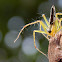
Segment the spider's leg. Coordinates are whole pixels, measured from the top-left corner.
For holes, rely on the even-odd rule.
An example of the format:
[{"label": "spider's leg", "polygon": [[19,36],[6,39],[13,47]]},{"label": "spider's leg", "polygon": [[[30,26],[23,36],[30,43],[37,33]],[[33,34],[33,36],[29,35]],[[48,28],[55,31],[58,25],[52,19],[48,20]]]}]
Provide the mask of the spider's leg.
[{"label": "spider's leg", "polygon": [[59,28],[59,22],[58,18],[56,18],[55,23],[55,31],[56,33]]},{"label": "spider's leg", "polygon": [[58,18],[58,15],[62,15],[62,13],[56,13],[56,18]]},{"label": "spider's leg", "polygon": [[62,13],[56,13],[56,19],[55,24],[56,32],[60,27],[62,18],[61,20],[60,18],[59,20],[58,15],[62,15]]},{"label": "spider's leg", "polygon": [[17,37],[14,41],[14,44],[16,42],[22,32],[27,26],[31,25],[42,22],[39,20],[36,21],[28,24],[27,24],[21,29]]},{"label": "spider's leg", "polygon": [[56,13],[56,17],[55,24],[55,29],[56,33],[57,31],[60,27],[60,24],[59,26],[60,22],[58,16],[58,15],[62,15],[62,13]]},{"label": "spider's leg", "polygon": [[46,33],[47,33],[47,31],[48,27],[45,25],[43,21],[42,22],[41,20],[40,25],[42,25],[43,28]]},{"label": "spider's leg", "polygon": [[61,27],[62,18],[60,18],[59,21],[59,27]]},{"label": "spider's leg", "polygon": [[49,23],[46,18],[45,14],[42,15],[42,16],[44,19],[48,27],[49,27]]},{"label": "spider's leg", "polygon": [[[45,14],[42,14],[42,16],[44,19],[48,27],[50,26],[50,25],[47,19],[46,18]],[[47,35],[47,39],[48,37],[50,35]],[[46,37],[44,34],[43,35]],[[47,29],[48,29],[48,28],[47,27]],[[48,40],[49,40],[49,39],[48,38]]]},{"label": "spider's leg", "polygon": [[41,53],[46,56],[46,54],[45,54],[36,47],[35,40],[35,32],[42,33],[49,41],[49,38],[43,34],[47,34],[48,35],[47,29],[48,29],[46,25],[45,25],[41,20],[40,25],[42,25],[42,26],[44,30],[44,31],[39,30],[35,30],[33,31],[34,43],[35,48]]},{"label": "spider's leg", "polygon": [[44,35],[46,39],[47,38],[49,41],[48,35],[49,37],[48,29],[47,31],[48,27],[41,21],[40,23],[42,26],[44,30],[47,35],[46,37],[44,33],[43,32],[43,37]]},{"label": "spider's leg", "polygon": [[35,48],[41,53],[47,57],[47,55],[41,51],[36,47],[35,40],[35,32],[47,34],[43,31],[38,30],[34,30],[33,32],[34,44]]},{"label": "spider's leg", "polygon": [[62,29],[62,25],[57,31],[58,32]]},{"label": "spider's leg", "polygon": [[62,28],[61,24],[62,18],[60,18],[59,21],[59,28],[57,32],[61,30]]},{"label": "spider's leg", "polygon": [[[41,25],[46,33],[47,33],[47,30],[48,28],[41,20],[40,25],[40,31],[42,31],[41,29]],[[49,40],[48,36],[44,36],[46,35],[43,33],[42,34],[45,38]]]},{"label": "spider's leg", "polygon": [[41,30],[41,23],[39,29],[40,27],[40,32]]},{"label": "spider's leg", "polygon": [[[23,30],[28,26],[30,25],[33,25],[33,24],[40,23],[41,26],[41,24],[44,25],[45,28],[44,29],[46,32],[47,26],[41,20],[37,20],[37,21],[27,24],[20,31],[16,39],[14,40],[14,44],[19,37]],[[41,27],[40,28],[41,29]],[[43,23],[43,24],[42,23]],[[45,29],[46,28],[46,29]]]}]

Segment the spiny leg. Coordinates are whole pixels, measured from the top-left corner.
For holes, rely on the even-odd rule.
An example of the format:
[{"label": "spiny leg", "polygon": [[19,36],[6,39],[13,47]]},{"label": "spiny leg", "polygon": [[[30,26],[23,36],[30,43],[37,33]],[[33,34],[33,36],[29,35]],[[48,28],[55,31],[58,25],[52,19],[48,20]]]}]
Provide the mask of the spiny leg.
[{"label": "spiny leg", "polygon": [[59,20],[60,19],[56,18],[55,23],[55,33],[59,28]]},{"label": "spiny leg", "polygon": [[61,27],[62,18],[60,18],[59,21],[59,26]]},{"label": "spiny leg", "polygon": [[[38,23],[40,23],[40,25],[43,25],[44,30],[46,31],[47,27],[41,20],[37,20],[37,21],[30,23],[26,25],[22,28],[14,42],[14,44],[19,37],[22,32],[27,26],[32,25]],[[41,26],[40,28],[41,31]],[[46,29],[45,30],[45,28],[46,28]]]},{"label": "spiny leg", "polygon": [[[62,18],[60,18],[59,20],[58,15],[62,15],[62,13],[56,13],[56,20],[57,20],[57,23],[56,24],[58,26],[59,29],[61,24],[61,20],[62,20]],[[58,23],[58,24],[57,23]]]},{"label": "spiny leg", "polygon": [[40,22],[40,23],[42,26],[45,32],[47,33],[47,31],[48,27],[45,25],[43,21]]},{"label": "spiny leg", "polygon": [[[50,26],[48,20],[46,18],[45,14],[42,14],[42,16],[44,19],[48,27]],[[47,37],[49,41],[48,34],[47,36]],[[44,34],[43,35],[46,37]]]},{"label": "spiny leg", "polygon": [[56,13],[56,19],[58,23],[58,27],[60,27],[60,21],[58,17],[58,15],[62,15],[62,13]]},{"label": "spiny leg", "polygon": [[[47,19],[46,18],[45,14],[42,14],[42,16],[44,19],[48,27],[50,26],[50,25]],[[47,36],[47,37],[49,41],[48,34]],[[43,35],[46,37],[44,34]]]},{"label": "spiny leg", "polygon": [[[47,27],[41,20],[40,24],[40,28],[39,26],[41,32],[41,26],[43,23],[43,28],[46,27],[47,29]],[[49,40],[48,37],[47,38],[43,32],[43,36]]]},{"label": "spiny leg", "polygon": [[47,55],[41,51],[36,47],[35,40],[35,32],[47,34],[43,31],[38,30],[34,30],[33,32],[34,44],[35,48],[41,53],[47,57]]},{"label": "spiny leg", "polygon": [[40,32],[41,30],[41,23],[40,25]]},{"label": "spiny leg", "polygon": [[42,14],[42,16],[44,19],[48,27],[49,27],[49,23],[46,18],[45,14]]},{"label": "spiny leg", "polygon": [[[41,29],[41,24],[42,26],[46,32],[47,27],[48,28],[41,19],[40,26],[40,31]],[[47,26],[48,24],[48,22],[45,16],[46,22]]]},{"label": "spiny leg", "polygon": [[56,13],[56,17],[55,26],[56,32],[58,28],[59,30],[60,26],[60,21],[58,17],[58,15],[62,15],[62,13]]},{"label": "spiny leg", "polygon": [[57,31],[58,32],[62,29],[62,25]]},{"label": "spiny leg", "polygon": [[59,21],[59,28],[57,32],[61,30],[62,28],[61,24],[62,18],[60,18]]},{"label": "spiny leg", "polygon": [[62,15],[62,13],[56,13],[56,18],[59,20],[58,16],[61,15]]},{"label": "spiny leg", "polygon": [[[47,25],[46,28],[47,28],[48,25],[49,28],[49,23],[46,18],[45,14],[42,14],[42,16],[44,19]],[[40,25],[40,31],[41,29],[41,23]],[[44,23],[44,25],[45,25],[45,24]]]},{"label": "spiny leg", "polygon": [[21,29],[17,37],[14,41],[14,44],[16,42],[22,32],[27,26],[31,25],[42,22],[39,20],[36,21],[28,24],[27,24]]},{"label": "spiny leg", "polygon": [[58,15],[62,15],[62,13],[56,13],[56,18],[58,18]]},{"label": "spiny leg", "polygon": [[[41,21],[40,24],[43,28],[46,34],[48,34],[48,30],[47,32],[48,27]],[[48,35],[47,38],[43,32],[43,35],[45,38],[49,40]],[[40,29],[40,31],[41,31],[41,30]]]}]

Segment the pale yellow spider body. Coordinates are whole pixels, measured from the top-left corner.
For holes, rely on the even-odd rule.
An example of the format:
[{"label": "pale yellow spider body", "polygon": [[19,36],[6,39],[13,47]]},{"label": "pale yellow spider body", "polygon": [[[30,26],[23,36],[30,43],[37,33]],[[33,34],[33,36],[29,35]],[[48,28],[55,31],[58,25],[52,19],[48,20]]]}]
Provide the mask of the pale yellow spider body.
[{"label": "pale yellow spider body", "polygon": [[[45,54],[36,47],[35,40],[35,32],[40,33],[42,33],[48,40],[51,39],[47,36],[53,37],[54,37],[56,33],[62,29],[61,23],[62,19],[61,17],[59,20],[58,15],[62,15],[62,13],[56,13],[55,15],[55,19],[51,22],[53,22],[55,23],[51,25],[50,22],[48,22],[44,14],[42,16],[44,19],[47,25],[46,26],[42,20],[38,20],[34,22],[27,24],[22,28],[14,42],[16,42],[16,40],[17,40],[24,29],[25,28],[30,25],[37,24],[35,23],[40,23],[40,29],[38,30],[34,30],[33,33],[34,45],[37,50],[44,55],[47,56],[46,54]],[[41,25],[43,27],[44,31],[41,30]],[[49,29],[51,30],[50,34],[47,29]],[[47,35],[46,37],[45,35],[46,33]],[[55,5],[51,6],[54,7],[54,6]],[[49,27],[50,27],[51,28],[49,28]]]}]

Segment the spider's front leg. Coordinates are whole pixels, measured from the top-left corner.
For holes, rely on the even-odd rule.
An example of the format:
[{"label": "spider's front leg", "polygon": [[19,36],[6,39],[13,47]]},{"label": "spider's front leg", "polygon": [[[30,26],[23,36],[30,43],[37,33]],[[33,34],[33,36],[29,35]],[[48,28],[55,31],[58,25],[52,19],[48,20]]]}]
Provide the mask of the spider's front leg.
[{"label": "spider's front leg", "polygon": [[59,30],[58,28],[57,32],[61,30],[62,28],[61,24],[62,18],[59,19],[58,16],[62,15],[62,13],[56,13],[56,22],[57,20],[56,26],[58,26]]},{"label": "spider's front leg", "polygon": [[[40,31],[41,29],[41,25],[45,25],[43,26],[45,31],[46,31],[47,27],[41,20],[37,20],[37,21],[27,24],[21,29],[17,37],[14,41],[14,44],[16,42],[22,32],[27,26],[32,25],[38,23],[40,23]],[[44,26],[45,26],[45,27],[44,28]],[[45,30],[45,28],[46,28],[46,29]]]},{"label": "spider's front leg", "polygon": [[16,42],[23,30],[27,27],[34,24],[39,23],[42,21],[38,20],[37,21],[27,24],[21,29],[17,37],[14,41],[14,44]]},{"label": "spider's front leg", "polygon": [[[50,25],[47,19],[46,18],[45,14],[42,14],[42,16],[44,19],[46,23],[48,28],[46,29],[48,29]],[[46,37],[44,34],[43,35]],[[48,38],[48,34],[47,37]],[[48,40],[49,40],[50,39],[48,39]]]},{"label": "spider's front leg", "polygon": [[41,51],[36,47],[35,40],[35,32],[42,33],[46,33],[44,31],[36,30],[33,31],[33,32],[34,44],[35,48],[41,53],[47,57],[47,55]]},{"label": "spider's front leg", "polygon": [[[41,53],[47,57],[47,55],[45,54],[36,47],[35,40],[35,33],[37,32],[38,33],[42,33],[49,41],[49,38],[43,34],[47,34],[48,36],[47,27],[41,20],[40,22],[40,26],[42,26],[44,30],[45,31],[39,30],[34,30],[33,32],[34,44],[35,48]],[[41,27],[40,28],[41,30]]]},{"label": "spider's front leg", "polygon": [[59,27],[61,27],[62,18],[60,18],[59,21]]},{"label": "spider's front leg", "polygon": [[61,24],[62,18],[60,18],[59,21],[59,28],[57,32],[61,30],[62,28]]},{"label": "spider's front leg", "polygon": [[58,16],[62,15],[62,13],[56,13],[56,18],[58,26],[59,28],[61,25],[62,18],[59,19]]},{"label": "spider's front leg", "polygon": [[58,18],[58,15],[62,15],[62,13],[56,13],[56,18]]},{"label": "spider's front leg", "polygon": [[49,27],[49,23],[46,18],[45,14],[42,14],[42,16],[44,19],[48,27]]}]

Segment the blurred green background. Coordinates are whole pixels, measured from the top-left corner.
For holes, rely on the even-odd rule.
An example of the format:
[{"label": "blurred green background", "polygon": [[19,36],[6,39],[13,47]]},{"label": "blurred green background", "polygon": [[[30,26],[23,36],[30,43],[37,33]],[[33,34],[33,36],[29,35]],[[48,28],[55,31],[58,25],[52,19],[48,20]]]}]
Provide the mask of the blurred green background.
[{"label": "blurred green background", "polygon": [[[50,10],[52,5],[55,5],[56,9],[56,12],[62,12],[62,0],[0,0],[0,62],[48,62],[48,60],[45,56],[40,53],[34,48],[33,35],[33,30],[38,30],[39,28],[39,24],[32,25],[28,27],[25,29],[24,30],[21,34],[18,40],[14,43],[14,41],[16,38],[19,32],[23,26],[31,22],[33,22],[37,20],[41,20],[44,21],[43,17],[42,19],[42,14],[45,14],[47,19],[48,20],[49,20]],[[48,42],[46,38],[41,34],[40,33],[36,33],[36,44],[38,48],[46,54],[47,54],[48,50]]]}]

